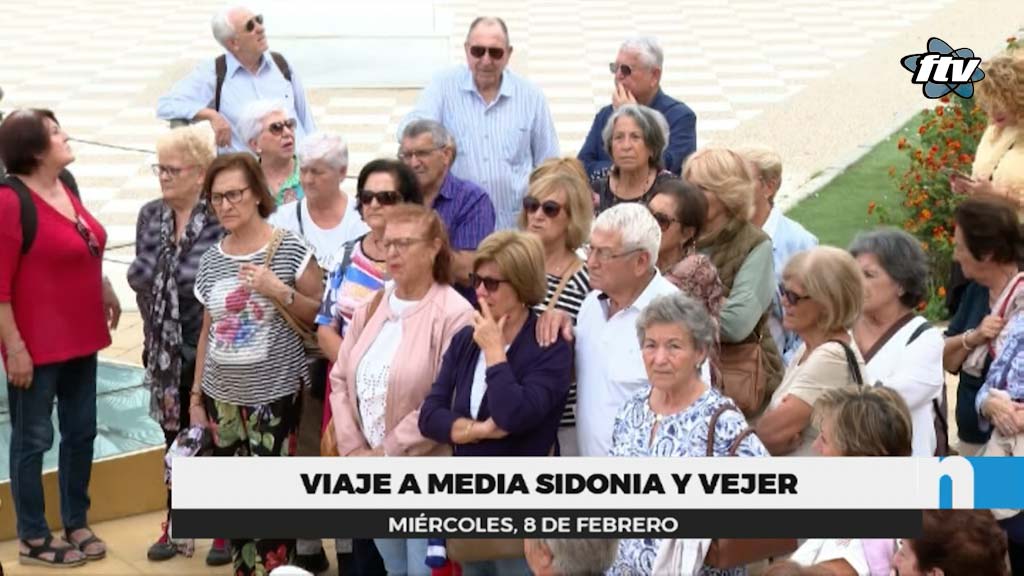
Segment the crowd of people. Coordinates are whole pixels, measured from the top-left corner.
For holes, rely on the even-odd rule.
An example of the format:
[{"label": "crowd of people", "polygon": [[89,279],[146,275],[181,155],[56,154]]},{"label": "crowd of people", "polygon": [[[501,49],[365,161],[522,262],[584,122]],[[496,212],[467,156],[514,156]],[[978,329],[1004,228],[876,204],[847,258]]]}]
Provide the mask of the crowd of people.
[{"label": "crowd of people", "polygon": [[[917,313],[927,296],[928,259],[913,236],[891,227],[861,232],[847,248],[825,246],[773,204],[782,180],[782,159],[769,148],[697,148],[694,111],[660,90],[664,56],[652,37],[624,41],[613,63],[613,102],[599,111],[578,159],[562,157],[547,101],[537,86],[505,69],[513,52],[507,25],[499,18],[477,18],[464,42],[467,64],[440,74],[425,90],[396,135],[397,157],[367,162],[348,191],[348,149],[341,135],[317,132],[297,71],[267,47],[263,16],[234,7],[214,16],[213,33],[226,52],[176,84],[157,106],[161,118],[210,122],[214,142],[195,127],[177,127],[160,138],[153,170],[162,195],[141,208],[128,278],[144,322],[144,381],[151,394],[150,411],[172,452],[192,438],[220,457],[611,456],[619,457],[930,456],[951,453],[1024,457],[1024,239],[1020,225],[1024,172],[1016,157],[1017,119],[1024,119],[1024,60],[995,57],[977,94],[990,119],[973,177],[954,176],[951,186],[965,196],[956,208],[955,259],[965,282],[945,333]],[[11,176],[0,188],[0,328],[11,408],[11,477],[21,562],[68,568],[105,557],[106,545],[87,525],[88,489],[96,426],[96,354],[109,344],[121,307],[101,269],[107,234],[82,203],[67,168],[75,158],[52,111],[25,108],[0,122],[0,159]],[[995,574],[1024,572],[1024,517],[1017,510],[924,512],[924,535],[915,539],[775,540],[730,547],[728,539],[711,540],[694,567],[674,565],[676,542],[653,540],[526,540],[519,555],[474,559],[460,565],[465,574],[691,573],[738,574],[772,559],[771,574]],[[291,563],[317,574],[329,566],[321,541],[217,539],[205,560],[210,565],[232,564],[235,575],[261,574]],[[359,539],[335,542],[342,574],[431,574],[427,559],[445,544],[421,539]],[[44,516],[41,456],[53,443],[52,403],[59,405],[62,540],[51,535]],[[154,562],[193,552],[192,542],[174,537],[169,515],[147,555]],[[960,374],[954,411],[959,439],[947,439],[945,372]],[[74,299],[64,294],[56,275],[78,287]]]}]

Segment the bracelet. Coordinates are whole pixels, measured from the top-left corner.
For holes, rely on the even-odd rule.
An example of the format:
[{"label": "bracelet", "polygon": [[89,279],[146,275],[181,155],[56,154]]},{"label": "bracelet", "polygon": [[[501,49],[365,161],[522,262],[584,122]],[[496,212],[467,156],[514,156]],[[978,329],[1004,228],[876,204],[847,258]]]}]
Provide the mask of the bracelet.
[{"label": "bracelet", "polygon": [[968,337],[976,331],[973,329],[969,329],[963,333],[962,332],[961,339],[961,344],[964,350],[969,351],[973,351],[976,346],[969,346],[967,340]]},{"label": "bracelet", "polygon": [[472,428],[474,422],[470,421],[467,425],[463,433],[464,438],[467,440],[469,439]]}]

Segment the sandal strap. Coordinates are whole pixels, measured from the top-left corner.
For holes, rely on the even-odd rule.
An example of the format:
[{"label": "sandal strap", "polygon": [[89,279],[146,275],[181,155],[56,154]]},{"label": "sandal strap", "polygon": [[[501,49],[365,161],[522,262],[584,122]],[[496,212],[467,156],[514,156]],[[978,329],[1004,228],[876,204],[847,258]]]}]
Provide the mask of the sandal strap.
[{"label": "sandal strap", "polygon": [[99,539],[91,529],[86,527],[75,529],[78,530],[85,529],[89,531],[89,536],[78,541],[72,539],[71,534],[75,530],[66,530],[65,535],[66,539],[74,548],[84,552],[84,548],[95,543],[106,544],[100,539]]},{"label": "sandal strap", "polygon": [[[57,565],[66,564],[65,559],[68,553],[72,551],[78,551],[78,549],[72,546],[64,547],[57,547],[53,546],[54,537],[48,534],[40,545],[32,545],[26,540],[20,540],[28,549],[27,556],[31,558],[45,562],[50,562]],[[47,553],[53,553],[53,561],[48,561],[40,556]]]}]

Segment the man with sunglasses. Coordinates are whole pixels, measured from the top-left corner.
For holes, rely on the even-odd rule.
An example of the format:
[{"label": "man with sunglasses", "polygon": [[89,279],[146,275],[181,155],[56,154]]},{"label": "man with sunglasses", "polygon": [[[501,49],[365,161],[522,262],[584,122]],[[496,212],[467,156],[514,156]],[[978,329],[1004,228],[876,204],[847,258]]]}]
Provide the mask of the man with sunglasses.
[{"label": "man with sunglasses", "polygon": [[472,23],[465,44],[467,66],[442,72],[426,87],[416,105],[399,127],[399,139],[406,125],[416,119],[432,119],[444,126],[459,144],[460,150],[450,169],[455,176],[478,184],[489,194],[496,212],[496,229],[514,229],[531,171],[546,159],[560,155],[558,139],[547,103],[542,92],[526,80],[506,69],[512,53],[506,25],[500,18],[480,17]]},{"label": "man with sunglasses", "polygon": [[248,151],[248,147],[239,130],[241,117],[247,105],[261,99],[280,100],[288,109],[288,117],[297,119],[295,134],[297,142],[316,129],[302,84],[283,56],[278,53],[269,51],[263,17],[244,7],[237,6],[222,10],[214,16],[211,23],[214,37],[224,48],[226,53],[218,58],[201,63],[193,72],[176,83],[157,103],[157,117],[164,120],[193,122],[208,121],[213,129],[219,154]]},{"label": "man with sunglasses", "polygon": [[669,123],[670,137],[664,153],[664,163],[667,169],[678,176],[683,162],[696,148],[695,113],[685,104],[665,94],[660,87],[664,52],[653,37],[638,37],[624,41],[615,60],[609,66],[616,85],[611,104],[601,109],[596,116],[578,157],[591,177],[603,177],[611,167],[612,161],[603,143],[602,132],[613,112],[624,104],[641,104],[661,112]]}]

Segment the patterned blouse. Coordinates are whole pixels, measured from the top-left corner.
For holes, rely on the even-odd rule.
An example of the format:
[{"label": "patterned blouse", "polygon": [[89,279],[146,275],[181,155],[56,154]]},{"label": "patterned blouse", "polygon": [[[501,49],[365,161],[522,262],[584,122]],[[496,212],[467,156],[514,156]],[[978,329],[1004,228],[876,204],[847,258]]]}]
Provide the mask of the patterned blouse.
[{"label": "patterned blouse", "polygon": [[[720,406],[732,402],[710,387],[685,411],[663,418],[652,440],[651,432],[655,422],[655,415],[649,406],[649,398],[652,388],[648,385],[625,404],[616,418],[613,430],[613,445],[609,456],[622,457],[705,457],[707,450],[708,427],[712,416]],[[660,539],[621,539],[616,560],[608,573],[618,576],[651,574]],[[727,456],[730,445],[748,426],[741,412],[727,409],[718,419],[714,434],[714,456]],[[742,457],[770,456],[768,452],[756,435],[750,434],[740,443],[736,455]],[[745,575],[745,568],[718,570],[704,566],[701,576],[718,575]]]},{"label": "patterned blouse", "polygon": [[598,204],[595,215],[611,207],[621,203],[640,203],[646,205],[652,196],[655,189],[662,182],[669,179],[675,179],[679,178],[667,170],[663,170],[656,174],[655,178],[650,187],[642,196],[635,199],[624,199],[617,196],[611,189],[610,174],[591,182],[592,191],[598,195]]},{"label": "patterned blouse", "polygon": [[294,169],[291,175],[283,182],[275,195],[275,200],[278,206],[294,201],[301,200],[304,196],[300,178],[300,163],[297,157],[293,157]]}]

